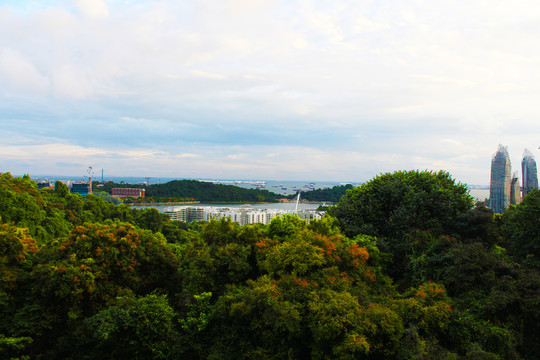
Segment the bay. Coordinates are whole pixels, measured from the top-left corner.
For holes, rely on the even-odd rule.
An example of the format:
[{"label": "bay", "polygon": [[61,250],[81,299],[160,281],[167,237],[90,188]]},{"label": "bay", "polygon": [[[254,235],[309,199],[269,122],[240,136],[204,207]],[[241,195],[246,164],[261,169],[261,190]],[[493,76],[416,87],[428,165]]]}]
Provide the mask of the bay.
[{"label": "bay", "polygon": [[[263,203],[251,204],[247,207],[248,204],[241,204],[233,203],[229,204],[225,203],[205,203],[185,205],[159,205],[137,206],[133,206],[133,208],[141,209],[148,208],[154,208],[163,213],[166,209],[186,207],[205,207],[228,208],[250,208],[260,210],[270,209],[287,210],[295,210],[296,206],[296,202],[287,202],[285,203]],[[325,204],[316,202],[318,203],[298,203],[298,210],[316,210],[320,206]]]}]

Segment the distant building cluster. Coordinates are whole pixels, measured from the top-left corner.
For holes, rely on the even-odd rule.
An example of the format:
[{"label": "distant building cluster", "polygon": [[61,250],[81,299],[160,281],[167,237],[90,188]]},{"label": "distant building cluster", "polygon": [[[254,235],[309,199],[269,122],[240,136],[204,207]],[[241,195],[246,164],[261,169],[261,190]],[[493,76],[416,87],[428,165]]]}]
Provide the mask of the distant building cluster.
[{"label": "distant building cluster", "polygon": [[[88,194],[92,194],[92,182],[80,181],[74,182],[70,180],[62,181],[68,188],[71,193],[77,193],[83,196],[87,196]],[[37,180],[36,182],[38,189],[49,188],[53,189],[54,185],[52,182],[44,180]]]},{"label": "distant building cluster", "polygon": [[269,224],[273,218],[287,214],[295,214],[308,222],[314,219],[319,219],[323,216],[318,212],[314,210],[299,210],[299,211],[275,209],[258,209],[246,207],[240,208],[202,207],[196,207],[185,206],[181,207],[175,207],[167,208],[164,212],[170,216],[171,220],[180,220],[185,222],[200,221],[208,221],[212,219],[219,220],[223,218],[228,218],[233,222],[243,225],[258,223],[265,224]]},{"label": "distant building cluster", "polygon": [[[92,181],[80,181],[74,182],[69,180],[61,182],[65,183],[71,193],[77,193],[83,196],[87,196],[88,194],[92,194]],[[113,188],[110,195],[114,198],[122,198],[126,197],[139,198],[145,198],[145,189],[137,188]],[[49,181],[42,180],[38,180],[37,182],[38,189],[47,188],[54,188],[54,185]]]},{"label": "distant building cluster", "polygon": [[491,164],[490,196],[489,203],[490,208],[496,213],[501,213],[512,204],[517,204],[521,202],[522,196],[526,196],[529,191],[533,189],[538,189],[538,179],[536,162],[533,155],[529,150],[525,149],[522,162],[522,187],[520,188],[519,180],[517,171],[512,174],[510,159],[507,149],[503,145],[499,145],[499,148],[493,156]]},{"label": "distant building cluster", "polygon": [[49,181],[41,180],[37,180],[39,181],[36,181],[38,189],[49,188],[54,188],[54,185]]}]

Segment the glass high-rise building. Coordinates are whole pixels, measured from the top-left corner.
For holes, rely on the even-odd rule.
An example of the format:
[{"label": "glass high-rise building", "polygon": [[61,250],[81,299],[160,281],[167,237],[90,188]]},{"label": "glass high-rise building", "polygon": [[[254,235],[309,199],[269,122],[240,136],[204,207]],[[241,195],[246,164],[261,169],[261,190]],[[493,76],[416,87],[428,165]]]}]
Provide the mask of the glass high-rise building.
[{"label": "glass high-rise building", "polygon": [[527,149],[525,149],[521,165],[522,165],[522,177],[523,181],[522,186],[523,197],[527,195],[528,192],[532,189],[538,189],[538,184],[537,167],[536,162],[532,153]]},{"label": "glass high-rise building", "polygon": [[512,178],[510,158],[507,149],[500,144],[497,152],[493,155],[491,165],[490,197],[489,203],[491,208],[496,213],[502,213],[510,205],[511,197],[511,182]]}]

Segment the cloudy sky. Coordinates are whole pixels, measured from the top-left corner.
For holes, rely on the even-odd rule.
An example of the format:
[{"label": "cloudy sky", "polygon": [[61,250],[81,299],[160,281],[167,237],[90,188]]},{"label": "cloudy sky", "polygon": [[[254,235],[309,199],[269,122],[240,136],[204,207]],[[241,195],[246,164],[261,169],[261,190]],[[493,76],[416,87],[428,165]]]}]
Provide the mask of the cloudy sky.
[{"label": "cloudy sky", "polygon": [[500,143],[508,147],[514,170],[518,170],[525,147],[540,157],[540,5],[534,0],[385,0],[381,1],[259,0],[72,0],[0,1],[0,170],[14,173],[83,175],[89,165],[110,175],[205,178],[352,181],[365,181],[382,172],[413,169],[448,170],[457,180],[471,184],[489,184],[490,159]]}]

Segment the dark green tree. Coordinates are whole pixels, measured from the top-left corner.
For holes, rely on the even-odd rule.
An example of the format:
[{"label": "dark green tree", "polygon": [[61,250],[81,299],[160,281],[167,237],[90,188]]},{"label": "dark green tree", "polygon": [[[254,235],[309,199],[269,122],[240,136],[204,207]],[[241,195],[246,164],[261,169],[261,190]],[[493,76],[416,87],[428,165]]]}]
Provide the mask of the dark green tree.
[{"label": "dark green tree", "polygon": [[503,213],[501,229],[504,240],[503,246],[506,246],[509,254],[515,257],[515,259],[537,269],[540,267],[540,190],[533,190],[526,195],[520,204],[512,206]]},{"label": "dark green tree", "polygon": [[419,229],[428,230],[436,236],[443,234],[451,234],[454,230],[456,221],[458,217],[473,207],[473,200],[465,184],[457,183],[447,172],[415,171],[400,171],[380,175],[360,186],[348,191],[337,204],[329,209],[329,214],[337,218],[343,231],[347,236],[352,237],[361,234],[376,236],[381,250],[393,254],[393,266],[389,269],[389,274],[397,280],[403,280],[408,263],[407,254],[410,247],[410,242],[407,236],[412,230]]},{"label": "dark green tree", "polygon": [[[174,312],[164,295],[149,294],[138,298],[130,297],[118,297],[113,301],[111,306],[84,320],[82,334],[87,337],[77,339],[79,358],[86,359],[102,359],[106,358],[125,359],[170,359],[174,351],[174,340],[177,336],[174,324]],[[85,351],[90,348],[91,352]]]},{"label": "dark green tree", "polygon": [[58,180],[58,181],[55,182],[55,193],[59,195],[57,196],[63,197],[67,197],[69,194],[69,188],[62,182]]},{"label": "dark green tree", "polygon": [[392,173],[383,174],[358,187],[347,191],[337,204],[329,209],[329,214],[337,218],[345,234],[350,237],[360,234],[379,236],[386,238],[399,239],[413,229],[430,229],[438,234],[451,232],[452,226],[459,215],[473,207],[473,200],[464,184],[456,183],[447,172],[441,171],[437,173],[429,171],[400,171]]}]

